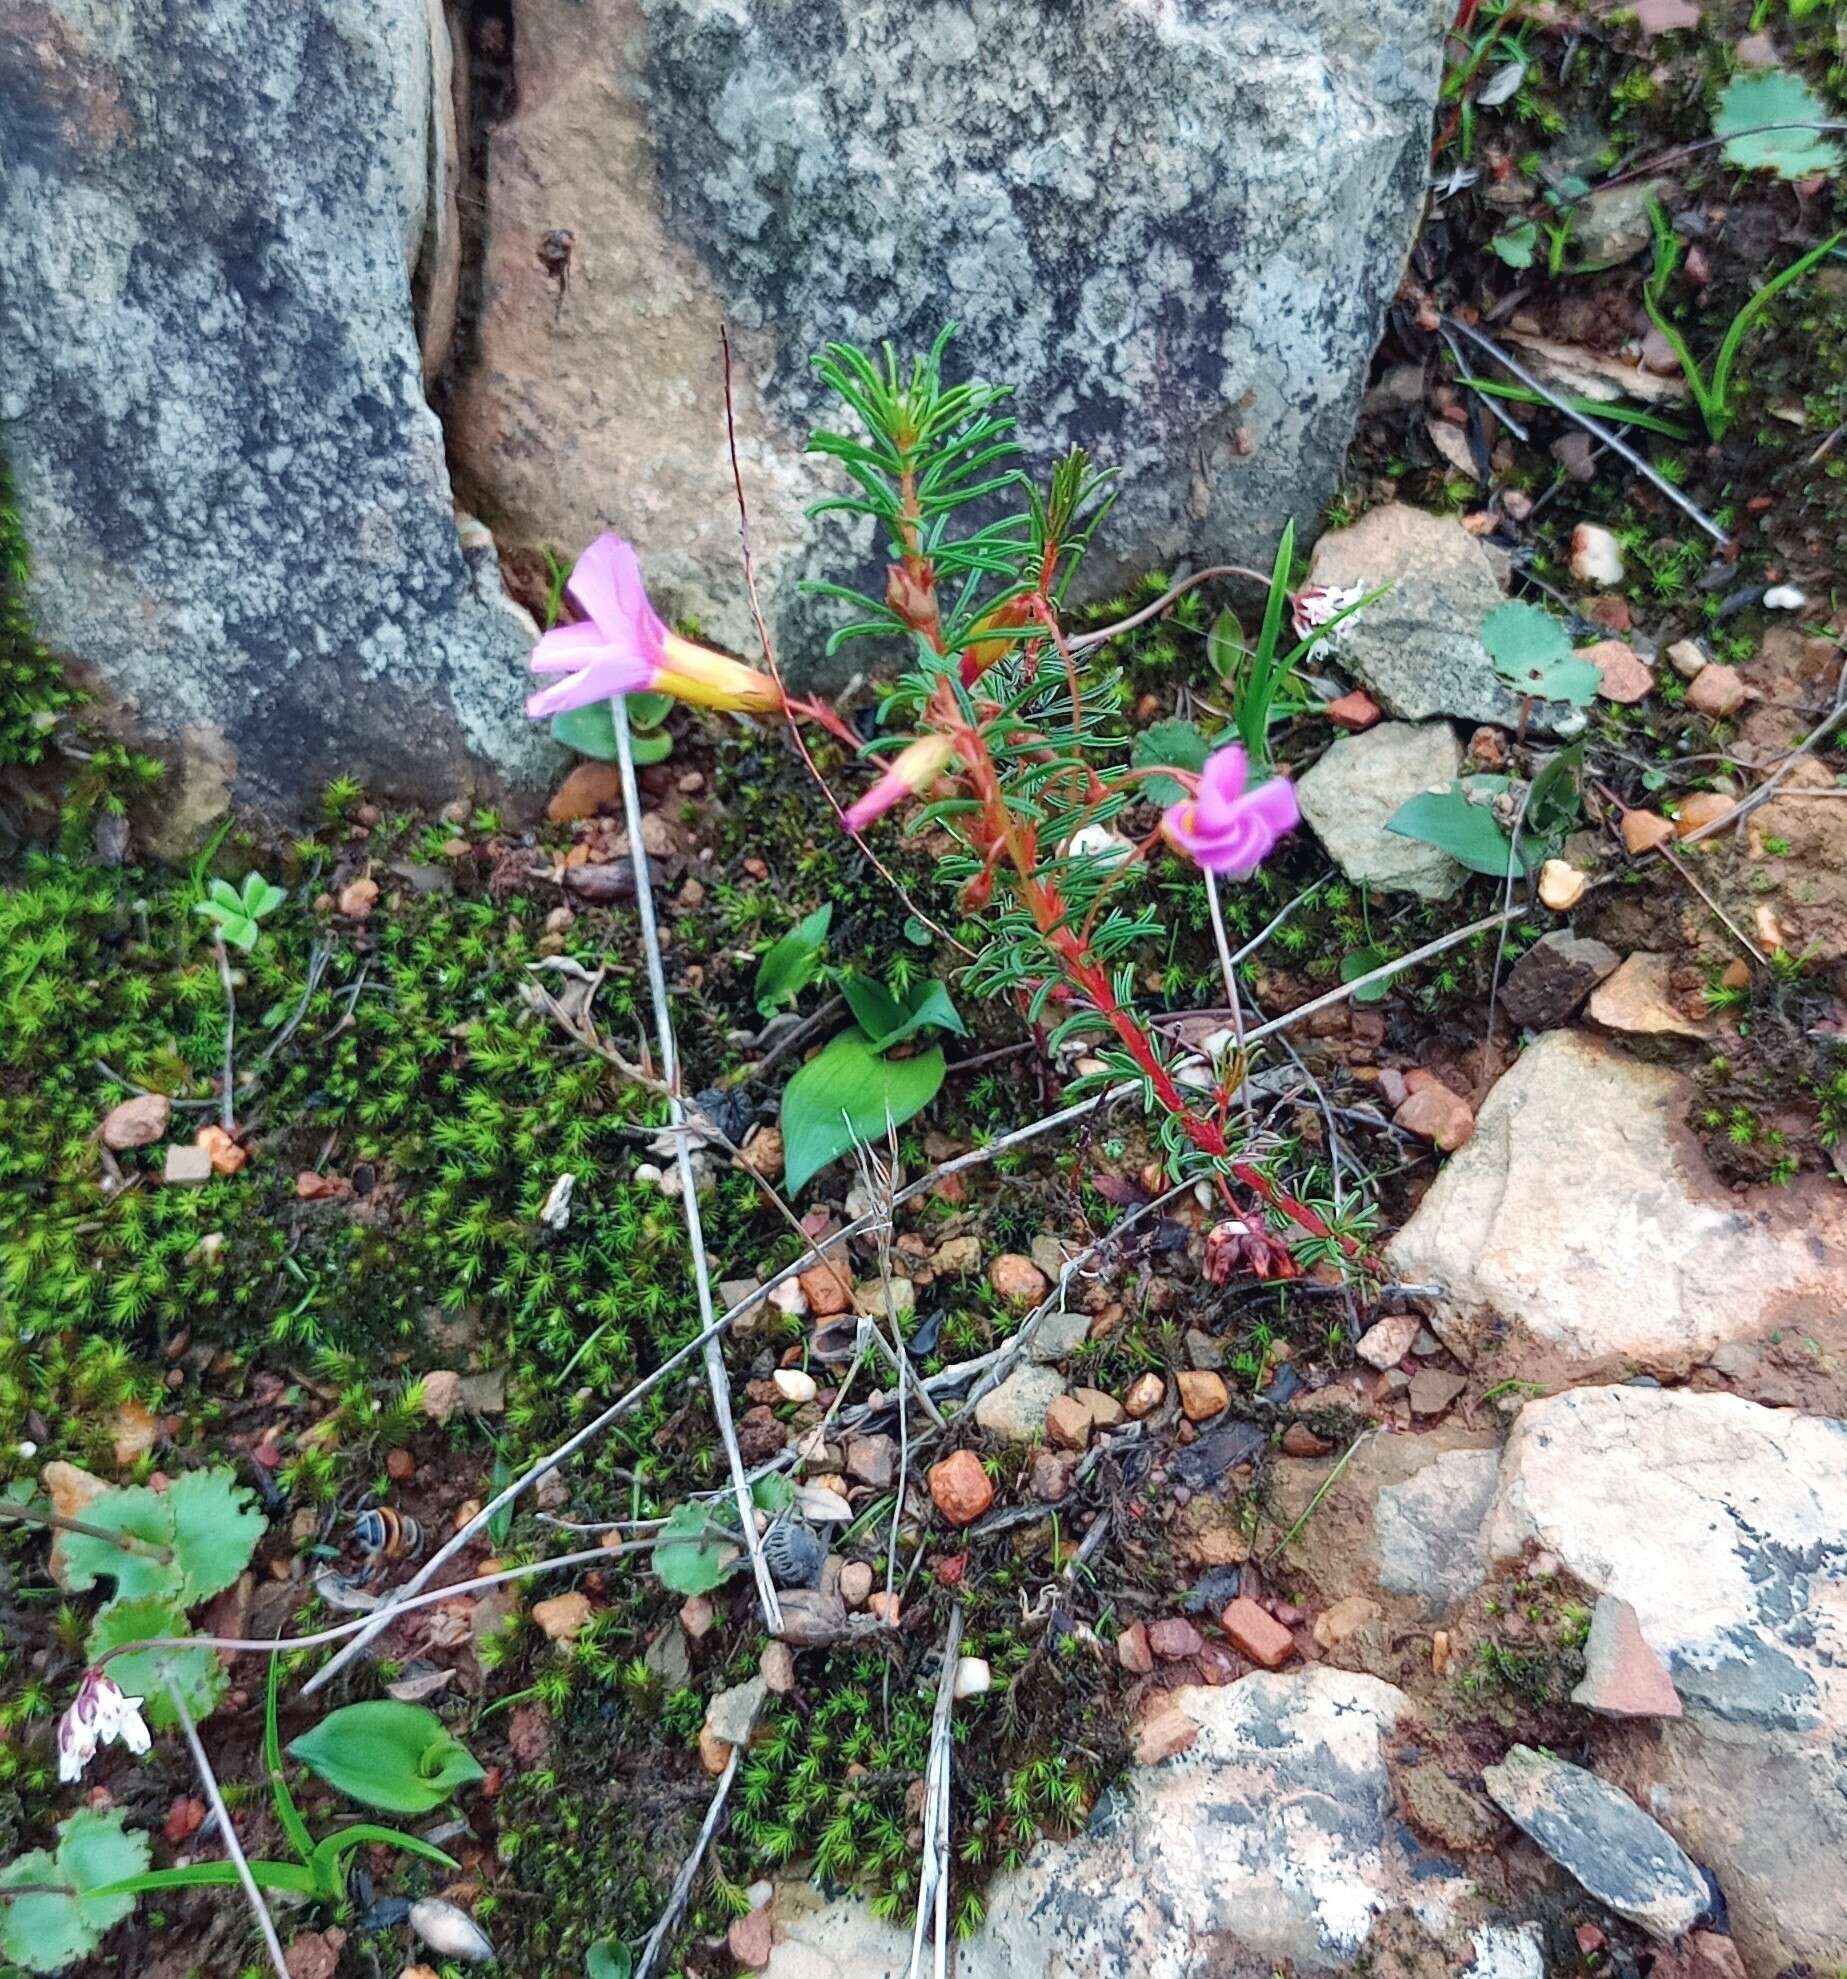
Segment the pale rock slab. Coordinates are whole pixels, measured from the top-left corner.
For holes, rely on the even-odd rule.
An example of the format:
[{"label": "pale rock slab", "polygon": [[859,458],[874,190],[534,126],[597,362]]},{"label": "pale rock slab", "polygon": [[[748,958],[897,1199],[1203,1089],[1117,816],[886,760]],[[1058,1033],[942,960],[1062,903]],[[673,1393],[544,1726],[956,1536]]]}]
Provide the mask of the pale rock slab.
[{"label": "pale rock slab", "polygon": [[1404,803],[1424,790],[1448,789],[1462,767],[1462,748],[1448,722],[1387,722],[1357,734],[1340,736],[1300,781],[1298,793],[1302,815],[1331,856],[1352,882],[1439,902],[1452,896],[1465,883],[1465,868],[1433,845],[1387,830],[1388,822]]},{"label": "pale rock slab", "polygon": [[1847,1423],[1761,1407],[1735,1396],[1626,1386],[1583,1388],[1527,1404],[1514,1423],[1486,1528],[1489,1552],[1503,1560],[1540,1546],[1586,1583],[1629,1603],[1678,1690],[1686,1715],[1659,1728],[1659,1743],[1627,1746],[1630,1785],[1685,1849],[1717,1875],[1751,1979],[1763,1979],[1803,1960],[1830,1970],[1845,1945],[1838,1866],[1847,1856]]},{"label": "pale rock slab", "polygon": [[1441,1284],[1430,1323],[1453,1352],[1472,1359],[1502,1329],[1521,1336],[1560,1372],[1593,1372],[1635,1365],[1679,1372],[1723,1342],[1783,1329],[1840,1344],[1847,1333],[1847,1195],[1801,1182],[1741,1198],[1715,1184],[1683,1119],[1691,1088],[1684,1078],[1573,1030],[1539,1036],[1495,1086],[1479,1113],[1475,1138],[1448,1161],[1411,1220],[1386,1248],[1393,1269],[1407,1282]]}]

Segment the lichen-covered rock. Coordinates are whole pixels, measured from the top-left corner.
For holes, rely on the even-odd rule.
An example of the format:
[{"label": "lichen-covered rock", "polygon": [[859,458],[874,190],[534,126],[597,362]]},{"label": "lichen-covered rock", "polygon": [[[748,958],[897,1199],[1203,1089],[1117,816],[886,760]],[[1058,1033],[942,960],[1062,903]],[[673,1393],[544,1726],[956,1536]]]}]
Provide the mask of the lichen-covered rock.
[{"label": "lichen-covered rock", "polygon": [[1480,636],[1481,623],[1505,601],[1498,575],[1483,546],[1452,517],[1390,502],[1318,540],[1310,563],[1312,583],[1384,592],[1343,628],[1338,657],[1343,669],[1363,682],[1387,713],[1408,722],[1443,716],[1512,729],[1572,733],[1584,727],[1583,718],[1561,703],[1528,704],[1499,676]]},{"label": "lichen-covered rock", "polygon": [[1612,1748],[1606,1769],[1633,1768],[1619,1779],[1718,1880],[1749,1972],[1761,1979],[1806,1962],[1830,1970],[1844,1951],[1839,1870],[1847,1845],[1847,1423],[1761,1407],[1734,1396],[1602,1385],[1527,1403],[1514,1424],[1486,1531],[1490,1553],[1509,1560],[1541,1545],[1582,1581],[1629,1604],[1683,1700],[1684,1716],[1660,1725],[1657,1745]]},{"label": "lichen-covered rock", "polygon": [[1462,1881],[1425,1857],[1426,1880],[1413,1880],[1394,1813],[1385,1752],[1406,1701],[1400,1691],[1370,1676],[1319,1667],[1290,1674],[1254,1674],[1222,1689],[1182,1688],[1165,1701],[1199,1723],[1198,1737],[1162,1765],[1133,1772],[1100,1802],[1085,1838],[1071,1846],[1042,1841],[1019,1874],[995,1886],[990,1898],[984,1971],[1016,1979],[1058,1971],[1077,1979],[1201,1979],[1209,1971],[1228,1970],[1231,1948],[1302,1969],[1348,1970],[1365,1952],[1380,1915],[1416,1906],[1433,1919],[1461,1895]]},{"label": "lichen-covered rock", "polygon": [[140,0],[100,9],[79,0],[38,0],[0,16],[0,340],[0,426],[33,559],[32,608],[48,643],[95,669],[147,732],[189,757],[233,766],[214,780],[260,800],[310,796],[335,772],[413,795],[452,797],[467,781],[538,780],[554,751],[523,717],[521,664],[531,627],[501,596],[491,546],[465,556],[455,523],[440,426],[423,399],[409,278],[425,234],[433,55],[425,0],[192,0],[181,8]]},{"label": "lichen-covered rock", "polygon": [[[1307,0],[1290,7],[1231,0],[1152,6],[1117,0],[829,0],[513,0],[517,104],[492,135],[479,355],[460,380],[453,422],[460,476],[508,544],[576,546],[611,524],[637,540],[664,600],[740,646],[753,638],[739,564],[721,394],[718,325],[732,326],[740,444],[767,604],[786,664],[812,675],[836,609],[798,598],[795,581],[859,562],[870,541],[857,519],[807,525],[802,506],[846,480],[799,451],[825,405],[807,359],[830,338],[923,349],[947,319],[961,322],[954,371],[1019,384],[1023,421],[1039,463],[1076,441],[1123,475],[1107,542],[1117,571],[1236,544],[1247,562],[1266,554],[1287,515],[1306,520],[1331,488],[1423,185],[1447,0]],[[574,236],[563,290],[537,250],[559,228]]]}]

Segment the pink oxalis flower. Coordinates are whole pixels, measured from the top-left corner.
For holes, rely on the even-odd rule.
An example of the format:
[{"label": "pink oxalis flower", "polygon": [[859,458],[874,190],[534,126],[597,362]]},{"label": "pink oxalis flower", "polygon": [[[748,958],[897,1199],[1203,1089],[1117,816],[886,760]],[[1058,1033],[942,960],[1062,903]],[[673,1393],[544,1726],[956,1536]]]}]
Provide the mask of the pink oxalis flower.
[{"label": "pink oxalis flower", "polygon": [[131,1753],[139,1755],[150,1749],[150,1735],[140,1713],[141,1697],[126,1697],[104,1670],[93,1668],[86,1672],[74,1703],[59,1721],[56,1738],[61,1783],[76,1783],[99,1747],[119,1738]]},{"label": "pink oxalis flower", "polygon": [[945,771],[953,753],[952,744],[944,737],[929,734],[909,743],[868,791],[843,813],[843,823],[848,831],[857,833],[906,798],[924,791]]},{"label": "pink oxalis flower", "polygon": [[529,661],[534,674],[563,676],[528,699],[526,712],[536,720],[635,692],[659,692],[690,703],[732,711],[774,714],[784,706],[781,691],[771,676],[678,635],[668,627],[650,605],[634,548],[611,531],[597,538],[580,556],[567,583],[571,599],[586,616],[582,622],[557,626],[541,637]]},{"label": "pink oxalis flower", "polygon": [[1245,749],[1234,742],[1211,754],[1199,776],[1195,794],[1166,808],[1160,827],[1169,844],[1211,873],[1239,878],[1251,875],[1286,833],[1300,822],[1299,808],[1292,782],[1277,775],[1247,790],[1248,764]]}]

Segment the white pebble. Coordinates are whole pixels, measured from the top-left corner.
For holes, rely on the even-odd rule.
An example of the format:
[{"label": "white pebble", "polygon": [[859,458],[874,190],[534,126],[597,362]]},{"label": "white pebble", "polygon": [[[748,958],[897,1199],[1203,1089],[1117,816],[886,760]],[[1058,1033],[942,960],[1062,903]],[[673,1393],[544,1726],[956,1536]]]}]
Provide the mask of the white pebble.
[{"label": "white pebble", "polygon": [[1625,565],[1618,539],[1611,531],[1596,524],[1580,523],[1573,531],[1570,549],[1570,567],[1573,577],[1583,584],[1605,587],[1619,584],[1625,575]]},{"label": "white pebble", "polygon": [[808,1300],[797,1278],[791,1278],[776,1286],[768,1295],[768,1303],[787,1316],[800,1317],[808,1312]]},{"label": "white pebble", "polygon": [[788,1401],[799,1405],[813,1401],[817,1393],[817,1385],[814,1379],[804,1371],[793,1369],[779,1369],[774,1372],[772,1379],[779,1392]]},{"label": "white pebble", "polygon": [[1761,603],[1767,610],[1795,611],[1803,609],[1809,603],[1806,593],[1794,585],[1778,585],[1766,589]]},{"label": "white pebble", "polygon": [[985,1694],[992,1686],[992,1674],[988,1661],[978,1657],[960,1657],[957,1662],[953,1685],[954,1697],[959,1700]]},{"label": "white pebble", "polygon": [[412,1905],[408,1916],[412,1928],[428,1947],[442,1956],[473,1964],[489,1963],[495,1958],[494,1947],[469,1916],[456,1906],[442,1899],[425,1898]]}]

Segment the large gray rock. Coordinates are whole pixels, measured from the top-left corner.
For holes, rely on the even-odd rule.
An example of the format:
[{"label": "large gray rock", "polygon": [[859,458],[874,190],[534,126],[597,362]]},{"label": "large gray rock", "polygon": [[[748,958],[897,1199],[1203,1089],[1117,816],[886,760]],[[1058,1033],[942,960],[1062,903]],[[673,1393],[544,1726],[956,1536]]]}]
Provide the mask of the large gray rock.
[{"label": "large gray rock", "polygon": [[1430,1322],[1455,1352],[1472,1358],[1502,1329],[1550,1373],[1643,1367],[1680,1373],[1718,1344],[1784,1329],[1838,1350],[1847,1343],[1847,1196],[1818,1177],[1740,1197],[1714,1182],[1684,1118],[1692,1087],[1679,1074],[1634,1060],[1581,1032],[1558,1030],[1540,1036],[1495,1086],[1480,1110],[1473,1139],[1446,1163],[1410,1221],[1386,1249],[1401,1280],[1442,1285]]},{"label": "large gray rock", "polygon": [[1388,722],[1357,734],[1339,736],[1297,786],[1302,814],[1343,872],[1355,883],[1435,901],[1450,898],[1463,885],[1467,872],[1458,862],[1430,844],[1387,830],[1388,821],[1406,801],[1424,791],[1448,789],[1460,771],[1462,754],[1457,735],[1447,722],[1412,723]]},{"label": "large gray rock", "polygon": [[159,0],[38,0],[0,13],[0,444],[13,469],[34,566],[32,605],[48,643],[93,668],[153,736],[170,738],[246,796],[290,800],[343,771],[410,794],[454,795],[461,782],[530,776],[550,753],[520,712],[528,625],[501,599],[491,549],[465,560],[453,515],[440,428],[422,398],[409,275],[425,233],[433,55],[425,0],[192,0],[178,8]]},{"label": "large gray rock", "polygon": [[1412,722],[1440,715],[1508,727],[1538,731],[1565,734],[1581,731],[1585,720],[1561,702],[1527,706],[1499,676],[1479,636],[1482,622],[1505,601],[1500,579],[1485,550],[1454,518],[1389,502],[1317,542],[1311,560],[1310,581],[1335,588],[1387,589],[1343,628],[1337,657],[1342,668],[1364,683],[1387,713]]},{"label": "large gray rock", "polygon": [[1764,1979],[1805,1961],[1832,1972],[1847,1949],[1839,1870],[1847,1855],[1847,1423],[1759,1407],[1734,1396],[1625,1386],[1582,1388],[1524,1406],[1509,1439],[1486,1534],[1491,1555],[1509,1560],[1540,1546],[1586,1583],[1629,1603],[1682,1697],[1685,1716],[1660,1727],[1657,1742],[1615,1748],[1602,1764],[1633,1769],[1624,1783],[1719,1880],[1752,1979]]},{"label": "large gray rock", "polygon": [[[1179,557],[1262,559],[1289,515],[1305,523],[1330,491],[1421,194],[1447,1],[1237,0],[739,0],[513,0],[517,106],[490,138],[483,310],[451,420],[459,474],[506,544],[574,548],[612,524],[636,540],[664,599],[743,649],[751,643],[720,394],[718,326],[734,330],[739,436],[767,605],[787,663],[812,675],[821,664],[817,630],[842,612],[798,597],[797,579],[862,575],[873,532],[858,521],[805,524],[804,503],[849,486],[834,466],[800,457],[818,415],[840,422],[808,366],[828,339],[891,340],[907,359],[956,318],[952,373],[1014,382],[1036,470],[1075,441],[1122,474],[1098,579]],[[563,293],[537,249],[558,228],[575,237]]]},{"label": "large gray rock", "polygon": [[1707,1909],[1708,1893],[1696,1865],[1662,1827],[1619,1790],[1587,1770],[1523,1745],[1515,1745],[1500,1764],[1486,1769],[1483,1780],[1491,1797],[1513,1821],[1606,1906],[1661,1940],[1670,1941],[1689,1929]]}]

